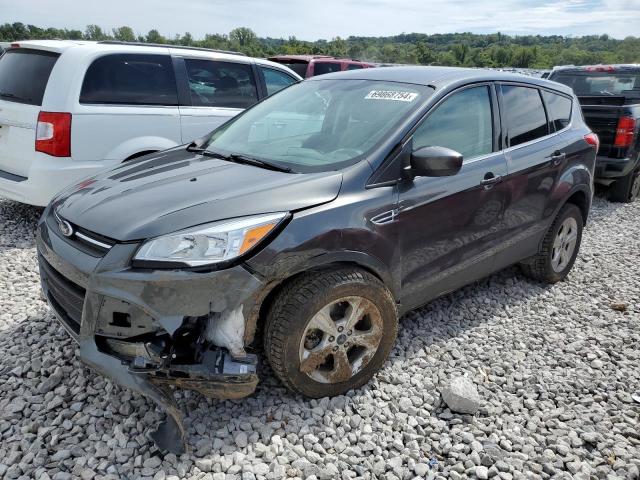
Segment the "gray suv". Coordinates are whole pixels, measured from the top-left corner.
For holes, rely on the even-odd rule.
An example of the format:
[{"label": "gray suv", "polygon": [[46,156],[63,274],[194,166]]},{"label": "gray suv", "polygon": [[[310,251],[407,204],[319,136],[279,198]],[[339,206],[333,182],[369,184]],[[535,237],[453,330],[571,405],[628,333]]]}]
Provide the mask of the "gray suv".
[{"label": "gray suv", "polygon": [[345,72],[314,78],[289,87],[244,112],[200,141],[139,159],[84,181],[60,194],[46,209],[39,224],[37,243],[43,290],[58,318],[80,345],[80,358],[98,371],[158,401],[171,415],[153,437],[163,449],[182,450],[180,415],[166,386],[176,385],[219,398],[236,398],[251,394],[257,385],[257,354],[262,352],[278,377],[290,390],[311,397],[336,396],[366,383],[381,368],[394,345],[400,316],[409,310],[517,262],[527,276],[551,283],[565,279],[574,264],[591,204],[597,137],[585,126],[576,99],[569,88],[546,80],[496,72],[450,68],[402,67]]}]

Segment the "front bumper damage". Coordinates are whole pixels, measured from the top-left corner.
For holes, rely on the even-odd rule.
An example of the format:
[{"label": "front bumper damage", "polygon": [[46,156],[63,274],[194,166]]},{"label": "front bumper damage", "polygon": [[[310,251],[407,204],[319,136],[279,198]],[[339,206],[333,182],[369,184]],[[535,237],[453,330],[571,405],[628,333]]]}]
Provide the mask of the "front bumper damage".
[{"label": "front bumper damage", "polygon": [[39,223],[37,243],[42,287],[50,306],[69,333],[79,343],[81,359],[90,367],[121,385],[143,394],[157,403],[167,414],[166,421],[150,436],[161,449],[181,454],[186,448],[182,416],[173,396],[171,385],[195,390],[209,397],[225,399],[239,398],[252,394],[258,382],[256,356],[246,351],[245,347],[253,338],[256,322],[248,320],[265,291],[265,283],[242,266],[212,272],[200,273],[189,271],[143,271],[133,269],[128,265],[139,244],[115,244],[101,252],[73,237],[63,237],[48,209]]}]

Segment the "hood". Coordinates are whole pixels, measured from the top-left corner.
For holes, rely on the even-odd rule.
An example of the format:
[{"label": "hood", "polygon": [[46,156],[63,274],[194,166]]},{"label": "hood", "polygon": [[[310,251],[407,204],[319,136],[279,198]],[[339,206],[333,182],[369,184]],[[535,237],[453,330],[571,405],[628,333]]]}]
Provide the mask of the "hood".
[{"label": "hood", "polygon": [[239,164],[187,151],[184,146],[132,161],[88,179],[64,192],[54,202],[60,216],[89,231],[120,241],[145,239],[210,222],[248,215],[299,210],[331,201],[337,197],[342,183],[342,174],[336,171],[310,174],[294,174],[274,171],[248,165]]}]

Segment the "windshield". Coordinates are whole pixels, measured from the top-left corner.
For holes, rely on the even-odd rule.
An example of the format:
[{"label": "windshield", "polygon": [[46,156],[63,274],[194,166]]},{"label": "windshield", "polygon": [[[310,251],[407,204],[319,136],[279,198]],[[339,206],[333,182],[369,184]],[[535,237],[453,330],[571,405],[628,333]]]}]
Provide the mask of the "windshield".
[{"label": "windshield", "polygon": [[570,72],[553,75],[551,79],[571,87],[578,96],[596,96],[611,95],[631,97],[630,96],[636,97],[640,96],[640,72],[631,73],[619,72],[613,72],[609,73],[605,72]]},{"label": "windshield", "polygon": [[432,87],[393,82],[358,80],[319,80],[303,82],[288,88],[258,104],[214,132],[207,146],[207,150],[214,153],[245,155],[289,168],[296,172],[310,172],[336,170],[359,161],[389,135],[400,122],[419,107],[433,92]]},{"label": "windshield", "polygon": [[59,54],[51,52],[27,49],[10,49],[0,57],[0,99],[40,106],[42,102],[48,79]]}]

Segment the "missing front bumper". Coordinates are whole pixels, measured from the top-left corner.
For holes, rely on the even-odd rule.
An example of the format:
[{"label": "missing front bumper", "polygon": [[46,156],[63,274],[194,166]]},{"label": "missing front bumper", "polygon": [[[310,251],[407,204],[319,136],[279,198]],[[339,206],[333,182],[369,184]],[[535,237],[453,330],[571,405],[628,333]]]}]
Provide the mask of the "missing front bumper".
[{"label": "missing front bumper", "polygon": [[80,346],[80,357],[88,366],[118,383],[150,398],[168,414],[167,419],[151,437],[161,449],[181,454],[185,449],[182,415],[173,395],[171,386],[195,390],[210,398],[235,399],[252,394],[258,382],[256,356],[246,353],[246,312],[254,311],[256,300],[262,293],[264,285],[258,278],[240,266],[222,271],[206,273],[193,273],[177,271],[145,272],[131,270],[127,265],[136,245],[117,244],[102,258],[93,257],[78,250],[52,231],[41,221],[38,234],[38,250],[43,291],[57,317]]}]

